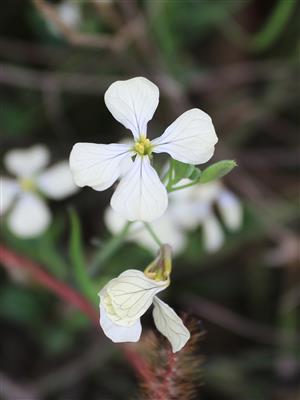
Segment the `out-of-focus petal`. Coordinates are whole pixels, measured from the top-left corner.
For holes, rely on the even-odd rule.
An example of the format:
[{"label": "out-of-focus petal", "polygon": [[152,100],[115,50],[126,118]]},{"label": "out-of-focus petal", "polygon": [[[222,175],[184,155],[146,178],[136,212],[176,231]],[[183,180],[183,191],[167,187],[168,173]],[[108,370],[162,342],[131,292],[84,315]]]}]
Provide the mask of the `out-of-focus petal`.
[{"label": "out-of-focus petal", "polygon": [[165,152],[171,155],[172,158],[185,163],[196,164],[206,163],[212,156],[214,152],[214,147],[218,140],[210,116],[199,109],[191,109],[180,116],[171,124],[161,136],[151,142],[154,146],[153,151],[157,153]]},{"label": "out-of-focus petal", "polygon": [[81,187],[85,186],[89,186],[96,190],[102,191],[111,186],[120,176],[123,172],[123,165],[124,159],[131,157],[130,149],[129,145],[123,144],[108,144],[78,143],[73,146],[70,156],[70,166],[73,177],[76,184]]},{"label": "out-of-focus petal", "polygon": [[133,325],[129,326],[122,326],[118,325],[111,320],[108,316],[106,312],[105,307],[100,302],[100,324],[106,336],[116,343],[129,342],[137,342],[140,338],[142,330],[140,319],[137,320]]},{"label": "out-of-focus petal", "polygon": [[20,189],[18,184],[15,180],[4,177],[0,177],[0,215],[3,215],[9,208],[12,204],[16,196]]},{"label": "out-of-focus petal", "polygon": [[20,149],[12,150],[7,153],[4,158],[4,164],[8,171],[14,175],[21,177],[33,177],[48,164],[50,156],[48,149],[42,145],[36,145],[26,149]]},{"label": "out-of-focus petal", "polygon": [[77,191],[78,187],[74,183],[69,164],[67,161],[63,161],[49,168],[38,176],[36,182],[39,189],[48,197],[52,199],[59,200],[71,195]]},{"label": "out-of-focus petal", "polygon": [[151,165],[148,156],[141,157],[137,156],[130,170],[120,182],[111,199],[111,206],[116,212],[125,218],[130,221],[140,220],[145,221],[152,221],[162,216],[166,209],[168,204],[168,197],[166,189],[162,183],[157,173]]},{"label": "out-of-focus petal", "polygon": [[[161,241],[170,244],[172,248],[172,254],[175,255],[180,253],[184,248],[186,244],[186,237],[182,229],[177,224],[177,222],[174,218],[173,214],[169,213],[169,208],[164,215],[158,219],[154,221],[151,225],[154,231],[158,233]],[[155,254],[157,253],[157,244],[150,235],[141,222],[137,222],[130,226],[126,239],[137,243]],[[104,217],[105,223],[110,232],[117,235],[124,227],[126,223],[126,219],[119,215],[110,207],[105,210]]]},{"label": "out-of-focus petal", "polygon": [[217,201],[220,213],[225,224],[230,230],[234,231],[240,228],[241,224],[242,224],[243,212],[242,206],[238,198],[231,192],[227,190],[223,190],[220,195]]},{"label": "out-of-focus petal", "polygon": [[152,303],[154,296],[159,292],[165,289],[168,285],[170,281],[157,281],[150,279],[141,271],[132,269],[124,272],[114,279],[110,281],[106,288],[106,290],[110,298],[113,311],[123,320],[129,320],[130,322],[139,318],[145,313]]},{"label": "out-of-focus petal", "polygon": [[15,235],[20,237],[27,238],[34,237],[39,235],[43,233],[47,228],[51,221],[51,215],[49,210],[47,206],[44,201],[35,194],[30,192],[25,192],[21,194],[12,210],[8,216],[7,222],[10,229]]},{"label": "out-of-focus petal", "polygon": [[221,227],[219,222],[213,214],[211,213],[204,221],[202,226],[203,228],[203,237],[204,245],[205,249],[209,252],[214,252],[220,249],[222,246],[224,242],[224,235]]},{"label": "out-of-focus petal", "polygon": [[181,319],[170,306],[169,306],[157,297],[155,295],[153,302],[154,307],[153,312],[153,316],[155,324],[160,333],[164,335],[170,342],[174,353],[180,351],[186,344],[190,337],[190,333],[183,323]]},{"label": "out-of-focus petal", "polygon": [[137,77],[127,80],[114,82],[108,89],[105,94],[105,104],[116,120],[123,124],[126,128],[131,130],[135,138],[138,139],[140,135],[147,135],[147,123],[151,120],[159,102],[159,90],[156,85],[147,79],[142,77]]}]

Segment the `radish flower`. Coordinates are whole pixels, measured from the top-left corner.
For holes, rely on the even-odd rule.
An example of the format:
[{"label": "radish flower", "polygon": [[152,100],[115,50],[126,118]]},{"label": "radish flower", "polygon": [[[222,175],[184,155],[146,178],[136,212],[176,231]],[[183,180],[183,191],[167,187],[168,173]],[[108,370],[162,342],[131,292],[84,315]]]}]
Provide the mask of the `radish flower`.
[{"label": "radish flower", "polygon": [[210,117],[204,112],[196,108],[185,112],[172,123],[159,138],[151,140],[147,137],[147,124],[152,118],[159,102],[159,90],[156,85],[145,78],[138,77],[124,81],[118,81],[112,84],[105,93],[104,99],[107,107],[116,120],[132,131],[134,141],[130,144],[105,144],[79,143],[75,144],[70,155],[70,165],[74,178],[75,183],[80,187],[89,186],[98,191],[102,191],[110,187],[120,178],[120,181],[111,199],[111,206],[120,215],[130,221],[140,220],[145,221],[152,221],[160,217],[166,210],[168,203],[168,197],[166,189],[155,170],[151,164],[153,153],[167,153],[173,158],[182,162],[196,165],[207,162],[212,156],[214,152],[214,147],[218,140]]},{"label": "radish flower", "polygon": [[158,280],[156,278],[152,279],[142,272],[133,268],[122,273],[116,278],[111,280],[99,293],[100,299],[100,324],[106,336],[116,343],[123,342],[137,342],[140,337],[142,329],[140,319],[153,303],[153,314],[154,322],[158,330],[170,341],[173,352],[179,351],[186,343],[190,337],[190,333],[174,310],[155,295],[167,288],[170,282],[169,278]]},{"label": "radish flower", "polygon": [[51,221],[51,213],[43,197],[47,197],[51,199],[58,200],[62,199],[76,192],[78,188],[74,184],[68,163],[66,161],[60,162],[53,166],[45,170],[45,168],[49,161],[50,155],[47,149],[41,145],[36,145],[28,149],[13,150],[7,153],[4,159],[4,165],[11,174],[16,176],[16,178],[1,177],[0,216],[7,212],[7,224],[11,231],[17,236],[24,238],[28,238],[40,235],[46,230]]}]

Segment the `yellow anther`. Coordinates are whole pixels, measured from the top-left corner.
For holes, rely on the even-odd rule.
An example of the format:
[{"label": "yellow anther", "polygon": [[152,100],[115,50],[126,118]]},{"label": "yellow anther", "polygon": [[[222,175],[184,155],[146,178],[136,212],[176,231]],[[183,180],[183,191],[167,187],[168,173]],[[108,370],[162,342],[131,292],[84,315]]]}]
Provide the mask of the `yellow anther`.
[{"label": "yellow anther", "polygon": [[142,156],[145,155],[151,155],[152,151],[152,145],[150,140],[144,136],[141,136],[137,142],[136,140],[134,147],[134,151],[138,154]]},{"label": "yellow anther", "polygon": [[19,182],[22,190],[25,191],[31,191],[35,190],[36,186],[34,181],[32,179],[26,178],[21,178]]}]

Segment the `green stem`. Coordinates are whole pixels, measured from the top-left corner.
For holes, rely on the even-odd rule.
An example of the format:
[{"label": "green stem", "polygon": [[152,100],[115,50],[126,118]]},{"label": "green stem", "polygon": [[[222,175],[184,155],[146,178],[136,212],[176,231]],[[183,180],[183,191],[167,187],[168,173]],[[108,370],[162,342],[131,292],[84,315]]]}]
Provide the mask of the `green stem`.
[{"label": "green stem", "polygon": [[90,272],[92,275],[99,271],[99,268],[112,257],[115,252],[120,248],[123,243],[131,225],[132,225],[132,222],[128,221],[124,226],[120,233],[112,237],[98,253],[96,253],[95,257],[92,263],[90,268]]},{"label": "green stem", "polygon": [[169,193],[175,191],[187,188],[188,187],[194,186],[195,185],[199,183],[199,181],[193,181],[193,182],[180,186],[168,188],[167,189]]},{"label": "green stem", "polygon": [[144,221],[144,225],[147,230],[151,236],[158,245],[160,248],[162,245],[162,243],[159,238],[154,231],[149,223],[145,222]]},{"label": "green stem", "polygon": [[224,33],[238,44],[248,47],[250,50],[261,51],[271,46],[272,44],[278,37],[285,27],[297,2],[292,0],[278,0],[270,16],[262,30],[253,35],[246,32],[235,22],[232,19],[224,28]]}]

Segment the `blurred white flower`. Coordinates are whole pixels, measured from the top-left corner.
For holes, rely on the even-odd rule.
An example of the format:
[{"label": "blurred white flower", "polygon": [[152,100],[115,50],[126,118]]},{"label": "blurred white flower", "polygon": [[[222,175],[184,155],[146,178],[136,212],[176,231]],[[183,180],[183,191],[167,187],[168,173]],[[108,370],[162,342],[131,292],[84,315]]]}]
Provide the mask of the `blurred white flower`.
[{"label": "blurred white flower", "polygon": [[[180,228],[173,217],[173,215],[169,207],[165,214],[150,224],[159,237],[162,243],[167,243],[171,245],[173,254],[175,255],[180,253],[184,248],[186,244],[186,236],[183,229]],[[129,231],[126,237],[126,240],[134,242],[149,250],[154,254],[157,252],[157,244],[147,230],[142,222],[138,221],[129,227]],[[112,234],[118,234],[125,227],[126,219],[119,215],[109,206],[105,211],[104,216],[104,220],[107,227]]]},{"label": "blurred white flower", "polygon": [[[203,232],[203,241],[205,249],[209,252],[213,252],[219,250],[223,245],[225,238],[221,225],[214,211],[214,204],[218,209],[221,217],[225,226],[231,231],[235,231],[239,229],[242,223],[243,213],[242,206],[237,196],[231,192],[220,182],[205,183],[207,184],[197,185],[171,193],[170,198],[172,207],[171,212],[178,225],[187,230],[193,229],[202,224]],[[180,185],[190,182],[188,180],[183,180]]]},{"label": "blurred white flower", "polygon": [[[155,170],[151,165],[152,153],[159,153],[166,152],[174,159],[191,164],[198,164],[206,162],[212,157],[217,138],[211,119],[206,113],[198,109],[192,109],[184,113],[171,124],[161,136],[151,141],[147,137],[147,124],[151,119],[159,103],[159,91],[156,85],[144,78],[139,77],[123,81],[118,81],[112,84],[105,93],[105,104],[116,120],[132,131],[134,141],[130,144],[108,144],[78,143],[73,147],[70,157],[70,166],[77,186],[89,186],[96,190],[102,191],[110,187],[117,179],[122,178],[111,199],[111,206],[117,213],[130,221],[140,220],[145,221],[152,221],[162,216],[168,206],[168,197],[166,189]],[[127,172],[123,177],[124,167]],[[134,162],[131,157],[135,157]]]},{"label": "blurred white flower", "polygon": [[106,336],[116,343],[123,342],[137,342],[140,337],[142,329],[140,319],[152,304],[154,305],[153,314],[154,321],[157,328],[170,342],[174,353],[178,351],[186,344],[190,337],[190,333],[174,310],[155,295],[169,286],[169,279],[165,280],[156,280],[148,278],[142,271],[131,269],[122,273],[116,278],[111,280],[99,293],[100,299],[100,324]]},{"label": "blurred white flower", "polygon": [[4,164],[6,168],[11,174],[16,176],[16,179],[5,177],[1,177],[0,215],[8,213],[7,223],[11,231],[16,235],[25,238],[37,236],[46,230],[51,221],[51,213],[43,198],[47,197],[51,199],[58,200],[62,199],[74,193],[78,190],[73,181],[69,166],[67,161],[63,161],[45,170],[50,158],[47,148],[41,145],[37,145],[25,150],[13,150],[7,153],[4,159]]},{"label": "blurred white flower", "polygon": [[[78,29],[81,22],[81,14],[80,3],[76,1],[70,1],[66,0],[59,3],[55,8],[60,19],[67,27],[76,30]],[[51,20],[47,20],[47,23],[50,30],[54,35],[58,36],[62,35],[59,29]]]},{"label": "blurred white flower", "polygon": [[[164,215],[153,222],[151,226],[162,242],[170,244],[174,255],[180,254],[185,248],[187,241],[187,232],[195,229],[201,225],[203,232],[203,244],[205,249],[209,252],[213,252],[219,250],[225,242],[225,236],[221,224],[215,214],[213,205],[216,205],[219,211],[221,217],[226,227],[231,231],[235,231],[239,229],[242,223],[243,211],[242,206],[238,198],[223,185],[219,182],[214,182],[201,185],[196,185],[185,189],[172,192],[169,195],[169,206]],[[130,226],[126,239],[137,243],[154,253],[157,251],[157,245],[153,238],[146,229],[142,222],[136,222]],[[104,220],[107,227],[112,234],[118,234],[124,227],[126,223],[126,219],[118,215],[111,207],[107,207],[104,214]],[[187,180],[181,180],[180,186],[190,182]]]}]

